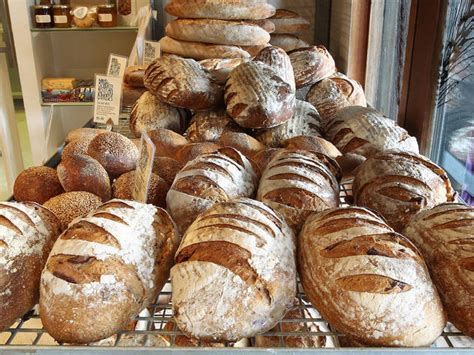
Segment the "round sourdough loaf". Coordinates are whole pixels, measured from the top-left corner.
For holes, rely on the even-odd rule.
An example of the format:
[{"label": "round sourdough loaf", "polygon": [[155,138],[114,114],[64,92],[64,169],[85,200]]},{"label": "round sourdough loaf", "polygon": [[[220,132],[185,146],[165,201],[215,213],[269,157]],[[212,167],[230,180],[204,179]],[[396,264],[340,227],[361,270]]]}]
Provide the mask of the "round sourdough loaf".
[{"label": "round sourdough loaf", "polygon": [[446,323],[445,315],[437,291],[431,280],[425,264],[416,247],[400,234],[394,232],[380,217],[364,208],[351,207],[333,209],[314,214],[308,218],[299,236],[299,273],[306,296],[328,322],[340,332],[362,344],[372,346],[393,346],[414,347],[431,345],[441,333]]},{"label": "round sourdough loaf", "polygon": [[199,142],[213,142],[218,141],[221,136],[228,131],[235,132],[242,132],[242,128],[239,127],[226,112],[225,110],[220,110],[218,111],[204,111],[196,113],[192,118],[189,126],[185,134],[189,141],[194,143]]},{"label": "round sourdough loaf", "polygon": [[290,52],[297,49],[311,47],[308,43],[294,35],[290,34],[279,34],[273,33],[271,35],[270,44],[274,46],[279,47],[286,51],[286,52]]},{"label": "round sourdough loaf", "polygon": [[189,143],[187,139],[181,135],[173,131],[163,128],[159,128],[148,132],[150,138],[154,144],[156,148],[155,155],[169,157],[175,159],[177,151],[183,146]]},{"label": "round sourdough loaf", "polygon": [[310,151],[323,154],[333,159],[335,159],[343,154],[330,142],[320,137],[314,136],[301,135],[287,139],[282,142],[283,147],[289,149]]},{"label": "round sourdough loaf", "polygon": [[289,34],[302,32],[310,29],[310,22],[306,19],[295,12],[290,10],[284,9],[277,9],[275,14],[269,19],[274,23],[275,27],[274,33],[281,34]]},{"label": "round sourdough loaf", "polygon": [[185,164],[190,161],[201,155],[205,154],[209,154],[217,151],[221,146],[215,143],[211,142],[200,142],[198,143],[189,143],[180,148],[176,153],[176,158],[181,164]]},{"label": "round sourdough loaf", "polygon": [[406,225],[412,216],[424,209],[428,209],[445,202],[450,202],[454,200],[454,192],[448,177],[444,170],[422,155],[395,150],[380,153],[366,160],[358,169],[353,184],[354,204],[375,210],[383,216],[390,226],[399,231]]},{"label": "round sourdough loaf", "polygon": [[130,66],[125,69],[123,82],[130,86],[135,87],[144,87],[144,78],[143,80],[145,70],[147,66],[145,65],[137,65],[133,66]]},{"label": "round sourdough loaf", "polygon": [[474,208],[463,204],[455,203],[446,203],[421,212],[413,217],[402,233],[415,243],[421,251],[428,265],[434,282],[439,292],[450,321],[467,336],[474,337],[474,280],[472,276],[474,269],[474,250],[473,246],[474,236]]},{"label": "round sourdough loaf", "polygon": [[14,184],[13,191],[15,200],[19,202],[24,202],[28,201],[35,202],[42,204],[51,198],[60,194],[65,191],[64,190],[58,178],[56,170],[45,166],[40,166],[36,167],[30,167],[20,173],[17,177]]},{"label": "round sourdough loaf", "polygon": [[218,142],[218,143],[224,147],[231,147],[236,149],[250,159],[257,153],[265,149],[265,145],[261,143],[251,136],[245,133],[241,132],[226,132],[222,134]]},{"label": "round sourdough loaf", "polygon": [[277,74],[289,84],[294,92],[296,91],[295,80],[292,64],[290,59],[288,55],[283,49],[277,47],[269,46],[264,48],[255,56],[254,61],[259,61],[268,65],[277,72]]},{"label": "round sourdough loaf", "polygon": [[186,335],[205,341],[235,341],[267,331],[276,325],[292,304],[296,293],[295,239],[290,229],[282,219],[264,204],[250,199],[238,199],[216,204],[198,217],[185,234],[175,257],[176,263],[171,270],[172,298],[173,311],[177,325]]},{"label": "round sourdough loaf", "polygon": [[293,50],[289,54],[294,71],[296,86],[298,89],[315,83],[336,73],[336,66],[333,58],[324,46],[312,46],[314,47],[301,48]]}]

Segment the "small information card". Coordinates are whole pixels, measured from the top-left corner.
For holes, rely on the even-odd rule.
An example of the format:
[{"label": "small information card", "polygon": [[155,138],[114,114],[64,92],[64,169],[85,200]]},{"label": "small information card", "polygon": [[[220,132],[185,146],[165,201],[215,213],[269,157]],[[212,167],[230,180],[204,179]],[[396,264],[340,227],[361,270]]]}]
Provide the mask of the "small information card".
[{"label": "small information card", "polygon": [[96,74],[95,77],[95,90],[94,113],[94,122],[110,125],[113,124],[118,125],[121,105],[122,85],[122,78]]},{"label": "small information card", "polygon": [[135,179],[132,194],[133,199],[146,204],[149,187],[150,179],[152,173],[156,148],[154,144],[145,130],[141,137],[139,153],[139,158],[135,172]]},{"label": "small information card", "polygon": [[146,41],[145,39],[144,43],[143,58],[143,63],[144,65],[148,65],[161,56],[161,52],[160,43],[158,42],[150,41]]}]

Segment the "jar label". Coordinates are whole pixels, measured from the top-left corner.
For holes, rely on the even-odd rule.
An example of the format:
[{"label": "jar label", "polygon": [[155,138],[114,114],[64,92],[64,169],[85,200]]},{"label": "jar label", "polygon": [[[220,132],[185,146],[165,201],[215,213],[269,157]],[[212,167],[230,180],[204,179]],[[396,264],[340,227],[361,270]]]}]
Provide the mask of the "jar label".
[{"label": "jar label", "polygon": [[112,14],[99,14],[98,17],[100,22],[112,22]]},{"label": "jar label", "polygon": [[35,15],[36,24],[37,23],[51,23],[51,16],[49,15]]},{"label": "jar label", "polygon": [[68,20],[66,15],[55,15],[54,18],[54,23],[60,24],[64,24],[68,23]]}]

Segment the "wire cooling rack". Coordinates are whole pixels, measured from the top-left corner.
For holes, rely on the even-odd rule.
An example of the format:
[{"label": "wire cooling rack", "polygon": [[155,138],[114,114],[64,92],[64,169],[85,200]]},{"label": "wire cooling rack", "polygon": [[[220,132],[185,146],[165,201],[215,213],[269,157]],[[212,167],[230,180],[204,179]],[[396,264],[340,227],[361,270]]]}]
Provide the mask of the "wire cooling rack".
[{"label": "wire cooling rack", "polygon": [[[276,327],[268,332],[257,337],[246,339],[234,344],[228,343],[212,344],[199,342],[185,337],[176,326],[172,315],[171,296],[171,286],[169,281],[163,289],[156,302],[138,316],[128,329],[122,330],[115,335],[99,342],[88,345],[87,350],[109,348],[123,349],[132,347],[136,349],[156,349],[169,350],[182,347],[207,348],[212,347],[215,352],[222,348],[247,348],[257,347],[267,340],[271,342],[271,347],[278,348],[291,348],[295,343],[318,344],[324,344],[324,348],[348,348],[357,346],[332,328],[330,324],[323,319],[307,300],[299,282],[297,295],[294,307],[293,317],[288,317],[279,322]],[[43,328],[36,307],[9,328],[0,333],[0,350],[19,348],[26,350],[50,349],[52,347],[62,347],[65,352],[73,349],[70,344],[58,344]],[[449,323],[441,335],[431,347],[441,349],[456,348],[474,348],[474,339],[465,336]],[[352,184],[350,179],[342,182],[340,197],[341,206],[351,204],[352,194]]]}]

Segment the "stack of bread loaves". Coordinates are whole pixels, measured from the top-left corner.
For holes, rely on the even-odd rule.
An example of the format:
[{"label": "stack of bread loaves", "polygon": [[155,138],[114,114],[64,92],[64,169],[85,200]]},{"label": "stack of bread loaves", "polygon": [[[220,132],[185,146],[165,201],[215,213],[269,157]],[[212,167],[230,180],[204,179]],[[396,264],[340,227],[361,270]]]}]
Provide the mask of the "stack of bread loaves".
[{"label": "stack of bread loaves", "polygon": [[270,44],[281,48],[288,52],[295,49],[309,47],[309,44],[299,38],[297,34],[309,30],[310,26],[310,22],[299,14],[293,11],[285,9],[277,9],[275,14],[269,20],[274,23],[275,29],[271,36]]}]

